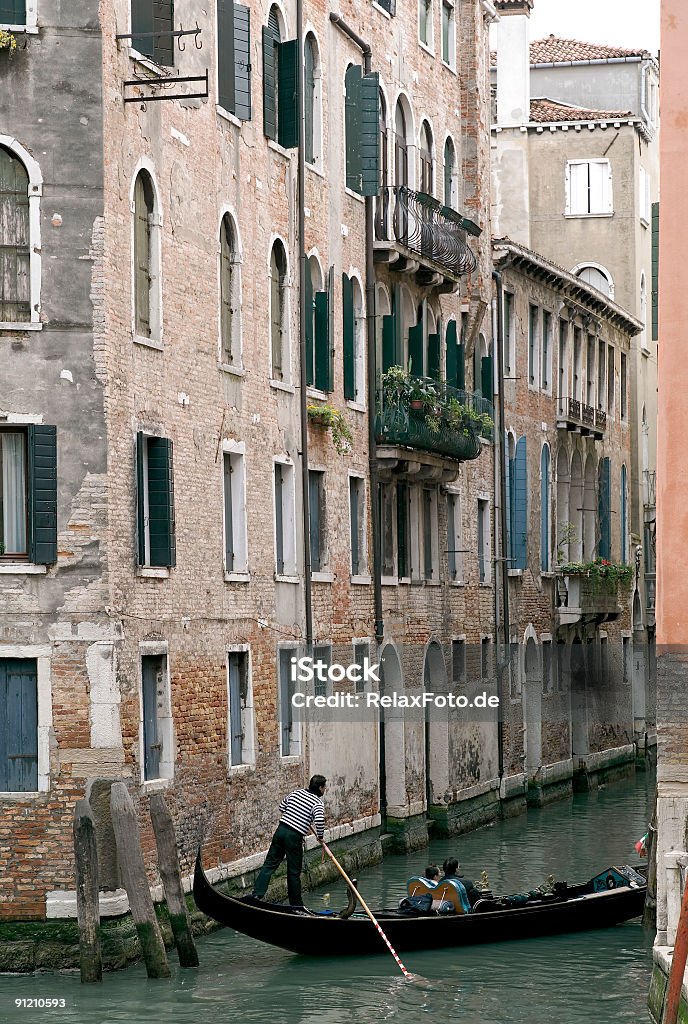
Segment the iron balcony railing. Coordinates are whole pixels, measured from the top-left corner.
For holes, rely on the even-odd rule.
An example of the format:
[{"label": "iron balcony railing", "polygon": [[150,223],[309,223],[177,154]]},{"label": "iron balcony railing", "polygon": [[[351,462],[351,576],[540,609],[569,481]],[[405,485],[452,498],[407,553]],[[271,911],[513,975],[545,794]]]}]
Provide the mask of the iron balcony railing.
[{"label": "iron balcony railing", "polygon": [[378,242],[398,242],[430,264],[457,277],[470,273],[477,268],[476,258],[466,243],[466,233],[461,215],[427,194],[412,190],[405,186],[383,187],[376,201],[375,228],[375,237]]},{"label": "iron balcony railing", "polygon": [[376,424],[376,440],[379,445],[399,445],[444,455],[463,462],[479,458],[481,448],[480,439],[492,440],[493,428],[493,405],[481,395],[453,388],[443,382],[428,378],[408,377],[405,386],[389,386],[383,382],[378,392]]}]

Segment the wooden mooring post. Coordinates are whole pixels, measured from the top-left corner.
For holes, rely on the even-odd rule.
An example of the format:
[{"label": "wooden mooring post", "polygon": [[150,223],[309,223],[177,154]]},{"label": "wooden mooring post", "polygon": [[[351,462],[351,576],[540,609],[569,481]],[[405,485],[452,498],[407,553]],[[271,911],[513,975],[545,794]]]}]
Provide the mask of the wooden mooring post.
[{"label": "wooden mooring post", "polygon": [[165,892],[171,926],[181,967],[199,967],[199,960],[193,937],[182,885],[173,820],[162,793],[153,793],[150,799],[150,812],[158,854],[158,865]]},{"label": "wooden mooring post", "polygon": [[165,948],[155,912],[146,875],[135,808],[125,784],[119,781],[113,784],[111,790],[111,815],[117,850],[117,854],[123,882],[145,962],[148,978],[166,978],[171,976]]},{"label": "wooden mooring post", "polygon": [[102,982],[102,961],[99,931],[99,901],[98,862],[94,819],[87,799],[79,799],[75,806],[73,827],[77,905],[77,915],[79,934],[80,958],[80,975],[82,983]]}]

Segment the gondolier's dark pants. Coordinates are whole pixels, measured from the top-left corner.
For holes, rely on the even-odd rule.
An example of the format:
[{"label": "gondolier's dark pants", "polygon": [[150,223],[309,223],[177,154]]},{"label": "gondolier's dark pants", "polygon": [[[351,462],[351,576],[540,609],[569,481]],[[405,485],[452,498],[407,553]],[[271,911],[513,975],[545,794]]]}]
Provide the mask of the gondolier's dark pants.
[{"label": "gondolier's dark pants", "polygon": [[287,882],[289,903],[294,906],[302,906],[301,881],[301,874],[303,862],[303,835],[286,824],[280,823],[274,834],[263,866],[255,883],[253,895],[261,899],[265,896],[271,877],[286,855],[287,865]]}]

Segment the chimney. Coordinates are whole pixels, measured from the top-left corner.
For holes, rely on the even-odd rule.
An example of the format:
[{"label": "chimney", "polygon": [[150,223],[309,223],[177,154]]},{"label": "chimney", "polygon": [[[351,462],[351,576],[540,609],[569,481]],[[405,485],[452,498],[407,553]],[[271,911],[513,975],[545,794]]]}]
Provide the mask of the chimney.
[{"label": "chimney", "polygon": [[497,123],[501,126],[522,125],[530,120],[530,65],[529,42],[529,16],[535,0],[498,0],[495,5],[501,19],[492,26],[492,36],[497,52]]}]

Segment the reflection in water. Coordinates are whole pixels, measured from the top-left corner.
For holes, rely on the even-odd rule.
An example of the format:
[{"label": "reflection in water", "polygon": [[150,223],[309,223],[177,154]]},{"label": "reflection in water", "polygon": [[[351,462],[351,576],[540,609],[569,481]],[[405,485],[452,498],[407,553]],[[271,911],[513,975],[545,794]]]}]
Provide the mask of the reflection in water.
[{"label": "reflection in water", "polygon": [[[645,1021],[651,962],[651,939],[637,920],[606,931],[404,955],[407,968],[428,980],[426,986],[405,981],[390,956],[342,959],[301,958],[223,929],[199,940],[200,968],[197,972],[174,969],[172,981],[148,981],[141,965],[107,976],[101,986],[82,987],[76,974],[46,974],[29,977],[0,976],[0,1021],[58,1021],[62,1024],[168,1024],[348,1024],[417,1023],[427,1016],[440,1024],[456,1020],[474,1024],[610,1024]],[[551,874],[573,881],[582,880],[614,863],[635,862],[634,842],[646,831],[655,778],[640,773],[635,779],[491,826],[466,836],[440,841],[410,856],[388,858],[383,864],[359,873],[359,885],[372,906],[393,906],[404,893],[405,878],[423,869],[428,857],[439,863],[452,852],[459,856],[465,873],[477,878],[484,867],[496,892],[530,889]],[[66,1009],[46,1011],[15,1009],[14,998],[65,997]],[[331,882],[308,898],[317,907],[323,894],[330,891],[332,908],[347,903],[343,883]]]}]

